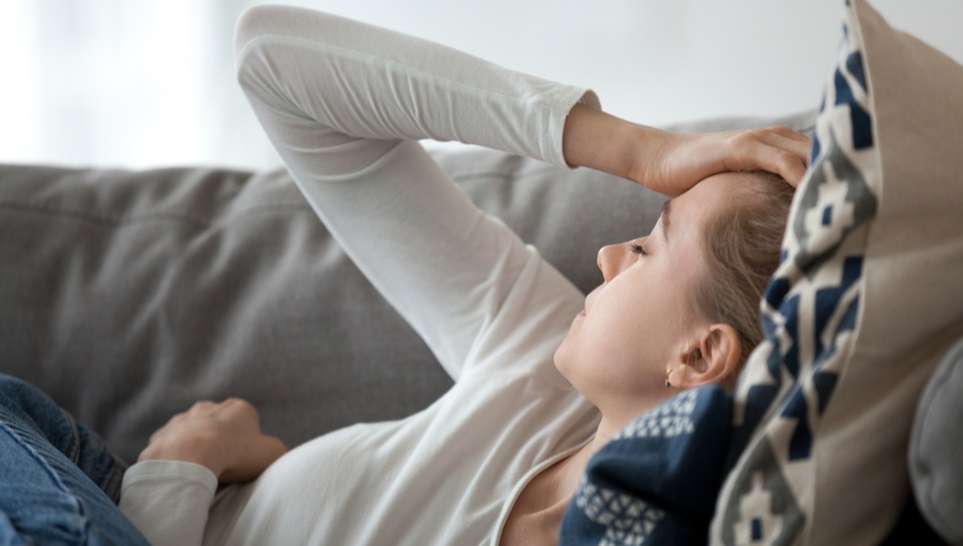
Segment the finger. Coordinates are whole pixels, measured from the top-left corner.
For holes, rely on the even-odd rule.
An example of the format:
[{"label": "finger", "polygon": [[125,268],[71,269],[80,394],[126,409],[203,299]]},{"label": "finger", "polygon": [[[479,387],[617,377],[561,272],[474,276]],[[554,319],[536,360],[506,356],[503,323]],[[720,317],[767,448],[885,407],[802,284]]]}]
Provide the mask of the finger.
[{"label": "finger", "polygon": [[787,136],[774,134],[767,142],[776,147],[790,152],[798,157],[803,161],[807,163],[811,147],[811,140],[803,134],[801,139],[791,137]]},{"label": "finger", "polygon": [[811,146],[811,138],[787,128],[781,128],[777,127],[753,132],[742,135],[744,145],[751,145],[753,140],[794,154],[804,161],[808,161],[808,157]]},{"label": "finger", "polygon": [[804,135],[796,135],[790,130],[778,132],[767,130],[746,132],[734,136],[734,148],[740,151],[733,159],[740,169],[749,169],[760,168],[779,175],[795,187],[802,179],[806,171],[811,144],[811,140]]},{"label": "finger", "polygon": [[286,453],[287,449],[281,440],[273,436],[261,436],[256,449],[256,455],[252,461],[254,469],[256,469],[257,475]]},{"label": "finger", "polygon": [[775,171],[795,189],[804,177],[807,171],[806,163],[801,160],[796,156],[784,156],[778,160],[778,165]]},{"label": "finger", "polygon": [[266,459],[272,462],[283,456],[288,451],[286,445],[278,438],[274,436],[264,436],[264,439]]},{"label": "finger", "polygon": [[804,159],[796,153],[786,150],[771,146],[764,146],[766,147],[758,152],[759,164],[760,168],[778,175],[795,188],[803,177],[806,171],[806,163]]},{"label": "finger", "polygon": [[750,170],[764,170],[778,175],[795,188],[803,177],[806,171],[806,162],[804,158],[796,153],[755,140],[744,140],[739,147],[739,153],[729,156],[726,161],[726,168],[731,171]]},{"label": "finger", "polygon": [[785,126],[773,126],[766,129],[769,131],[789,139],[807,142],[811,139],[805,134]]},{"label": "finger", "polygon": [[226,483],[250,480],[256,478],[268,467],[287,452],[286,446],[277,437],[261,435],[253,441],[244,446],[244,455],[236,464],[228,466],[219,477],[220,483]]},{"label": "finger", "polygon": [[775,144],[781,146],[782,152],[776,155],[774,166],[776,172],[794,187],[797,187],[799,183],[805,175],[808,166],[811,141],[807,137],[803,140],[788,139],[780,137],[780,141]]}]

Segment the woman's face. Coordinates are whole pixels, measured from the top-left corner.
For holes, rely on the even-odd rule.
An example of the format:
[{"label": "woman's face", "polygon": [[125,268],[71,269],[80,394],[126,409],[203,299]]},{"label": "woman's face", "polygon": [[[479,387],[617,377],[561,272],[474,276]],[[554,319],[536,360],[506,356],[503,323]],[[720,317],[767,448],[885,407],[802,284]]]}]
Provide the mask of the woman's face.
[{"label": "woman's face", "polygon": [[696,339],[693,335],[701,325],[690,295],[702,270],[701,232],[704,219],[727,203],[726,189],[739,182],[733,175],[722,174],[707,178],[685,193],[667,202],[659,219],[649,236],[602,248],[598,254],[598,264],[605,282],[586,297],[585,310],[576,316],[566,337],[555,354],[556,367],[584,395],[604,412],[608,410],[634,412],[633,406],[668,397],[671,393],[664,385],[666,371],[685,360],[686,353]]}]

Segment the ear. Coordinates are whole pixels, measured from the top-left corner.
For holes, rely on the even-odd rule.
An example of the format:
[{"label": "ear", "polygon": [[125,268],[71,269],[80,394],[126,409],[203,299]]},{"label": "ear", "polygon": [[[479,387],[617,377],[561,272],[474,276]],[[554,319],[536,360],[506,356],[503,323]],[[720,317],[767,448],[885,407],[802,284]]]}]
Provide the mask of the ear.
[{"label": "ear", "polygon": [[726,384],[736,373],[741,362],[742,349],[739,335],[731,325],[719,323],[711,325],[701,336],[697,344],[697,348],[693,348],[680,367],[681,379],[679,386],[692,387],[715,383],[720,384]]}]

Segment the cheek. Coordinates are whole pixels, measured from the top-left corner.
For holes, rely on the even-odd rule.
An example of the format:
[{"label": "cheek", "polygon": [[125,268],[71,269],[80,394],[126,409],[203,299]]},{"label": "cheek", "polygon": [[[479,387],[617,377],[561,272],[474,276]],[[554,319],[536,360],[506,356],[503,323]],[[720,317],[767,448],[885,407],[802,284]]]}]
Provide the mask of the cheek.
[{"label": "cheek", "polygon": [[633,355],[642,352],[650,353],[666,340],[666,336],[677,326],[674,315],[676,308],[673,302],[672,291],[667,289],[666,282],[652,283],[645,279],[635,279],[626,277],[619,290],[608,294],[605,307],[590,316],[583,328],[584,334],[596,340],[600,347],[605,347],[608,353],[615,354]]},{"label": "cheek", "polygon": [[628,395],[663,384],[665,368],[670,365],[674,353],[678,353],[681,334],[685,329],[683,307],[684,291],[680,271],[667,276],[657,267],[651,267],[646,270],[625,274],[614,280],[596,298],[587,315],[575,319],[555,355],[555,363],[560,372],[584,394],[591,399],[597,396],[607,397],[618,392]]},{"label": "cheek", "polygon": [[634,308],[630,305],[612,305],[607,307],[597,306],[589,316],[576,318],[555,354],[555,363],[560,372],[584,394],[589,395],[592,391],[611,392],[626,389],[635,390],[641,382],[648,383],[653,372],[662,358],[655,346],[665,334],[647,315],[645,308]]}]

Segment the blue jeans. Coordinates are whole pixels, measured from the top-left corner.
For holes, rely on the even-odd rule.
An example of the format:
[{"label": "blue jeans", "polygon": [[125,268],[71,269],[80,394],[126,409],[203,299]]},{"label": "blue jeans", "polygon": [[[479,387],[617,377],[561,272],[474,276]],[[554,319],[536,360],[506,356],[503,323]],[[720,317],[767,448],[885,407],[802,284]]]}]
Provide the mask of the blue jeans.
[{"label": "blue jeans", "polygon": [[61,408],[40,390],[16,378],[0,373],[0,544],[35,544],[148,545],[147,541],[117,508],[122,480],[127,465],[112,455],[99,437]]}]

